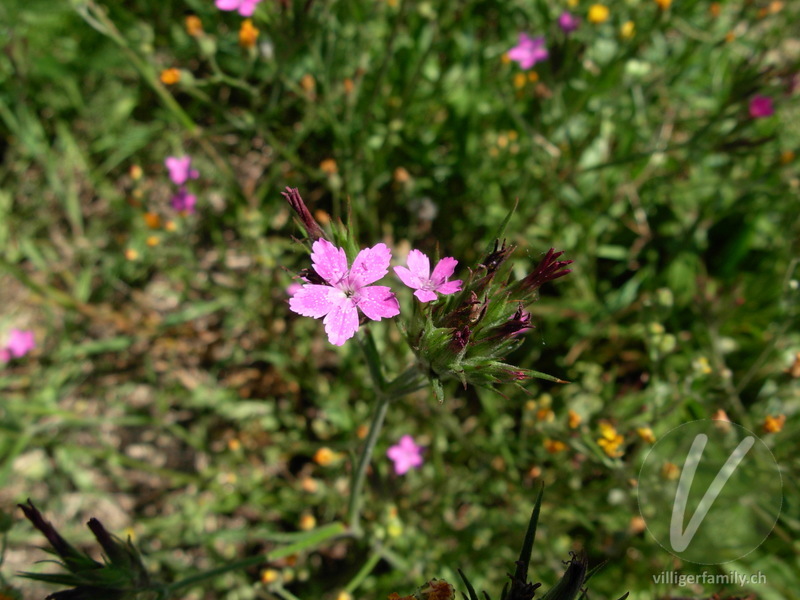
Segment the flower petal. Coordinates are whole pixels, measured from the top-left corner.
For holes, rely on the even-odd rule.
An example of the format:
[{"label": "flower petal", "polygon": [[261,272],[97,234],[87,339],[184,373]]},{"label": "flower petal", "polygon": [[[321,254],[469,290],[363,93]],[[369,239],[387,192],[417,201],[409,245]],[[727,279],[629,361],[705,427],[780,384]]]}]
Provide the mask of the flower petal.
[{"label": "flower petal", "polygon": [[379,243],[372,247],[361,250],[354,261],[351,269],[349,278],[356,288],[368,285],[377,281],[383,277],[388,273],[389,264],[391,260],[391,251],[384,243]]},{"label": "flower petal", "polygon": [[342,248],[338,248],[328,241],[323,239],[319,239],[313,243],[311,258],[315,270],[325,281],[334,286],[339,283],[346,274],[348,269],[346,254]]},{"label": "flower petal", "polygon": [[446,295],[455,293],[462,290],[462,280],[453,280],[444,283],[441,285],[436,287],[436,291],[440,294]]},{"label": "flower petal", "polygon": [[454,273],[456,265],[459,264],[457,260],[451,257],[445,257],[440,260],[435,267],[431,276],[431,280],[435,287],[437,287],[446,281]]},{"label": "flower petal", "polygon": [[394,269],[395,273],[405,285],[413,289],[418,289],[422,286],[422,282],[419,277],[413,274],[407,267],[397,266]]},{"label": "flower petal", "polygon": [[390,287],[386,286],[369,286],[360,289],[355,297],[355,303],[368,318],[375,320],[380,320],[384,317],[388,318],[398,315],[400,311],[398,302]]},{"label": "flower petal", "polygon": [[234,10],[238,8],[240,4],[240,0],[216,0],[215,5],[218,9],[227,11]]},{"label": "flower petal", "polygon": [[340,301],[345,298],[344,294],[340,291],[334,288],[328,286],[315,284],[304,284],[301,289],[295,292],[289,301],[290,310],[304,316],[319,318],[324,316],[337,306]]},{"label": "flower petal", "polygon": [[421,302],[428,302],[436,300],[437,296],[435,292],[428,290],[420,289],[413,293]]},{"label": "flower petal", "polygon": [[331,310],[324,319],[325,329],[330,343],[341,347],[347,340],[353,337],[359,327],[358,313],[352,299],[344,297],[342,301]]},{"label": "flower petal", "polygon": [[428,280],[430,276],[430,263],[429,259],[425,254],[418,250],[415,249],[410,251],[407,260],[407,264],[410,271],[421,279],[424,280]]}]

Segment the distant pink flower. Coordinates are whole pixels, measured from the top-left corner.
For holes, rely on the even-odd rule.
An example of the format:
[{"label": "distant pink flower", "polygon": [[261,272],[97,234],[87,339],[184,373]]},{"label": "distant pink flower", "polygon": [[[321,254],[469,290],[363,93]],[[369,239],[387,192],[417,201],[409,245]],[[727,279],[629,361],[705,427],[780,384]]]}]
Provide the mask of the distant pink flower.
[{"label": "distant pink flower", "polygon": [[529,69],[539,62],[546,60],[549,55],[545,45],[545,41],[544,37],[531,38],[526,33],[519,33],[519,44],[508,51],[508,57],[513,61],[518,62],[521,68],[525,70]]},{"label": "distant pink flower", "polygon": [[770,97],[762,95],[756,95],[750,100],[749,107],[749,113],[752,118],[760,118],[772,116],[774,113],[774,108],[772,99]]},{"label": "distant pink flower", "polygon": [[8,350],[4,348],[0,348],[0,363],[4,363],[9,362],[11,358],[11,354]]},{"label": "distant pink flower", "polygon": [[216,0],[215,4],[218,9],[225,11],[232,11],[237,10],[241,16],[248,17],[254,13],[256,5],[262,0]]},{"label": "distant pink flower", "polygon": [[197,179],[199,176],[199,172],[191,167],[191,157],[187,156],[179,157],[171,157],[165,158],[165,165],[169,172],[169,176],[173,183],[180,186],[184,184],[190,179]]},{"label": "distant pink flower", "polygon": [[179,212],[190,214],[194,214],[197,198],[194,194],[189,193],[184,187],[181,187],[175,195],[171,199],[171,205],[173,209]]},{"label": "distant pink flower", "polygon": [[570,33],[578,29],[580,22],[579,18],[566,11],[559,16],[558,20],[558,24],[562,31],[566,33]]},{"label": "distant pink flower", "polygon": [[396,474],[400,475],[404,474],[413,467],[418,469],[423,463],[422,452],[423,448],[415,443],[413,437],[409,435],[403,435],[398,444],[390,447],[387,451],[387,455],[394,463],[394,469]]},{"label": "distant pink flower", "polygon": [[293,297],[298,291],[302,289],[303,284],[297,282],[293,282],[286,288],[286,292],[288,296]]},{"label": "distant pink flower", "polygon": [[461,280],[447,281],[453,274],[458,261],[451,257],[445,257],[439,261],[431,274],[429,258],[419,250],[411,250],[407,259],[408,268],[400,266],[394,267],[394,271],[405,285],[415,290],[414,295],[422,302],[429,302],[437,299],[437,292],[444,295],[452,294],[461,290]]},{"label": "distant pink flower", "polygon": [[311,257],[314,270],[326,284],[307,283],[289,299],[290,309],[298,314],[315,318],[324,317],[323,323],[330,343],[339,346],[352,337],[359,328],[358,308],[370,319],[379,320],[399,315],[400,310],[396,297],[389,287],[370,285],[387,275],[392,252],[382,243],[360,251],[350,269],[344,250],[321,238],[313,243]]},{"label": "distant pink flower", "polygon": [[11,329],[8,341],[5,348],[10,357],[19,358],[25,355],[29,352],[34,349],[36,345],[33,332],[29,330],[25,330]]}]

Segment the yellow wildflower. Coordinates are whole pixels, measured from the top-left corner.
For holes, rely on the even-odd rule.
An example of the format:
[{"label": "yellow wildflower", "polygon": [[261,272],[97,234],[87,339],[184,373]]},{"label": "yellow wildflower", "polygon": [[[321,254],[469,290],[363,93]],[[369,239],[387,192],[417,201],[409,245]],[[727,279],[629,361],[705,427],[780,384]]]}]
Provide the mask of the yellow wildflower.
[{"label": "yellow wildflower", "polygon": [[678,466],[671,462],[667,462],[662,465],[661,471],[661,475],[664,479],[669,480],[674,480],[678,478],[680,474],[680,470]]},{"label": "yellow wildflower", "polygon": [[631,39],[635,34],[635,23],[629,20],[624,23],[620,28],[620,37],[624,39]]},{"label": "yellow wildflower", "polygon": [[254,48],[256,44],[259,33],[259,31],[252,23],[252,19],[244,19],[241,24],[238,36],[239,38],[239,45],[246,49]]},{"label": "yellow wildflower", "polygon": [[261,571],[260,578],[262,583],[267,584],[273,583],[279,580],[280,576],[280,572],[274,569],[268,568]]},{"label": "yellow wildflower", "polygon": [[547,452],[552,454],[556,454],[563,451],[568,447],[565,443],[559,440],[545,439],[543,444]]},{"label": "yellow wildflower", "polygon": [[762,426],[765,433],[777,433],[782,431],[784,425],[786,420],[786,416],[782,414],[776,417],[769,415],[766,417]]},{"label": "yellow wildflower", "polygon": [[149,236],[146,240],[146,245],[150,247],[154,247],[160,244],[160,238],[156,236]]},{"label": "yellow wildflower", "polygon": [[303,531],[307,531],[311,530],[315,528],[317,523],[315,518],[312,514],[308,513],[303,513],[300,518],[299,523],[299,528]]},{"label": "yellow wildflower", "polygon": [[186,31],[190,36],[195,37],[202,35],[203,31],[202,23],[199,17],[195,15],[188,15],[185,19],[185,27]]},{"label": "yellow wildflower", "polygon": [[526,74],[521,72],[514,73],[513,84],[515,88],[520,89],[524,87],[526,83],[527,79]]},{"label": "yellow wildflower", "polygon": [[159,229],[161,226],[161,220],[160,216],[156,213],[150,212],[146,212],[143,216],[144,221],[147,227],[151,229]]},{"label": "yellow wildflower", "polygon": [[125,258],[130,261],[134,261],[138,259],[139,255],[139,254],[136,250],[132,248],[129,248],[125,250]]},{"label": "yellow wildflower", "polygon": [[169,68],[163,70],[160,75],[160,81],[166,85],[173,85],[179,82],[181,76],[179,70],[175,68]]},{"label": "yellow wildflower", "polygon": [[600,24],[606,21],[609,17],[610,12],[607,6],[600,4],[592,4],[589,9],[587,18],[591,23],[596,24]]},{"label": "yellow wildflower", "polygon": [[328,466],[334,463],[338,457],[336,453],[328,447],[323,447],[318,449],[315,453],[313,457],[314,462],[315,462],[321,466]]},{"label": "yellow wildflower", "polygon": [[656,439],[654,433],[650,427],[642,427],[636,429],[637,433],[642,440],[649,444],[655,443]]},{"label": "yellow wildflower", "polygon": [[331,158],[326,159],[322,160],[319,166],[322,171],[327,175],[333,175],[338,172],[338,166],[335,160]]},{"label": "yellow wildflower", "polygon": [[780,164],[785,165],[791,163],[795,158],[795,153],[791,150],[786,150],[781,153],[780,158]]},{"label": "yellow wildflower", "polygon": [[571,408],[568,412],[568,425],[570,429],[576,429],[581,423],[582,419],[579,414],[574,411]]},{"label": "yellow wildflower", "polygon": [[661,10],[665,11],[670,8],[670,7],[672,0],[654,0]]},{"label": "yellow wildflower", "polygon": [[620,448],[624,442],[624,439],[610,423],[606,421],[601,421],[599,425],[601,436],[597,441],[598,445],[602,448],[607,455],[612,458],[620,458],[625,452]]}]

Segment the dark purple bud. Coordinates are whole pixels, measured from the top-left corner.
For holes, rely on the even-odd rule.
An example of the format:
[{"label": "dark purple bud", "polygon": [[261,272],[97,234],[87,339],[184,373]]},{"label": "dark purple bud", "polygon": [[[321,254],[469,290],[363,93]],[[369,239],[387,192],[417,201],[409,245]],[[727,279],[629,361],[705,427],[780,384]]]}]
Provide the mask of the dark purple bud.
[{"label": "dark purple bud", "polygon": [[285,192],[281,193],[289,203],[292,208],[297,214],[301,223],[306,230],[308,235],[312,242],[321,238],[325,240],[325,235],[321,227],[312,215],[301,197],[297,188],[291,188],[287,187]]},{"label": "dark purple bud", "polygon": [[307,269],[309,268],[300,270],[300,276],[305,282],[313,284],[322,285],[330,285],[313,269]]},{"label": "dark purple bud", "polygon": [[513,252],[515,248],[513,245],[507,247],[504,239],[501,244],[500,240],[495,240],[494,250],[488,254],[481,264],[486,270],[488,275],[490,275],[497,271]]},{"label": "dark purple bud", "polygon": [[470,328],[465,325],[462,329],[456,329],[453,333],[451,347],[455,353],[459,353],[467,346],[470,336]]},{"label": "dark purple bud", "polygon": [[564,252],[557,252],[551,247],[547,254],[534,271],[523,279],[520,286],[530,292],[534,291],[540,287],[545,283],[571,273],[571,269],[565,269],[565,267],[573,262],[572,260],[562,261],[557,260]]},{"label": "dark purple bud", "polygon": [[44,535],[54,550],[63,560],[68,569],[74,572],[81,571],[86,569],[101,568],[103,565],[93,560],[89,557],[81,553],[66,541],[57,531],[50,522],[47,522],[29,498],[28,505],[18,504],[23,511],[26,517],[33,525],[37,529]]},{"label": "dark purple bud", "polygon": [[531,322],[531,314],[525,310],[521,304],[520,304],[516,312],[509,318],[507,322],[495,328],[490,335],[490,339],[506,338],[517,335],[528,329],[532,329],[533,325]]}]

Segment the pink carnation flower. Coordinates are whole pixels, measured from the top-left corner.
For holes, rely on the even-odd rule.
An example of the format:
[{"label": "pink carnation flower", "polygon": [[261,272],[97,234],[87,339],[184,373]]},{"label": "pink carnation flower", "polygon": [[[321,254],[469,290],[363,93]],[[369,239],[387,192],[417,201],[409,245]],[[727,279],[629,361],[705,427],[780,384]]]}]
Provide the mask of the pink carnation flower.
[{"label": "pink carnation flower", "polygon": [[197,200],[195,195],[190,193],[182,186],[175,195],[171,199],[171,206],[176,211],[188,214],[194,214]]},{"label": "pink carnation flower", "polygon": [[579,18],[566,11],[559,16],[558,20],[558,24],[561,29],[564,33],[570,33],[578,29],[580,22]]},{"label": "pink carnation flower", "polygon": [[187,156],[179,157],[171,157],[165,158],[165,165],[169,172],[169,176],[173,183],[180,186],[184,184],[190,179],[197,179],[199,176],[199,172],[191,167],[191,157]]},{"label": "pink carnation flower", "polygon": [[446,295],[461,291],[461,280],[447,281],[453,274],[458,261],[451,257],[445,257],[438,262],[431,274],[429,258],[419,250],[411,250],[407,259],[408,268],[400,266],[394,267],[394,271],[405,285],[415,290],[414,295],[422,302],[429,302],[437,299],[437,292]]},{"label": "pink carnation flower", "polygon": [[409,435],[403,435],[398,444],[390,447],[387,452],[387,456],[394,462],[394,469],[396,474],[400,475],[404,474],[413,467],[418,469],[423,463],[422,452],[423,448],[415,443],[413,437]]},{"label": "pink carnation flower", "polygon": [[8,355],[7,361],[10,357],[19,358],[25,355],[36,347],[33,331],[25,330],[11,329],[9,336],[9,340],[5,348]]},{"label": "pink carnation flower", "polygon": [[323,323],[330,343],[340,346],[354,335],[359,327],[358,308],[370,319],[379,320],[399,315],[400,310],[396,297],[389,287],[369,285],[387,275],[392,253],[384,243],[360,251],[349,269],[345,251],[322,238],[313,243],[311,256],[313,268],[326,284],[307,283],[290,298],[289,305],[291,310],[301,315],[316,318],[324,317]]},{"label": "pink carnation flower", "polygon": [[537,63],[546,60],[549,54],[545,46],[545,41],[544,37],[531,38],[526,33],[519,33],[519,44],[508,51],[508,57],[513,61],[518,62],[521,68],[526,70],[531,68]]},{"label": "pink carnation flower", "polygon": [[241,16],[248,17],[254,13],[256,7],[261,0],[216,0],[215,4],[218,9],[225,11],[232,11],[237,10]]},{"label": "pink carnation flower", "polygon": [[749,113],[752,118],[760,118],[772,116],[774,113],[774,108],[772,99],[770,97],[762,95],[756,95],[750,100],[749,107]]}]

